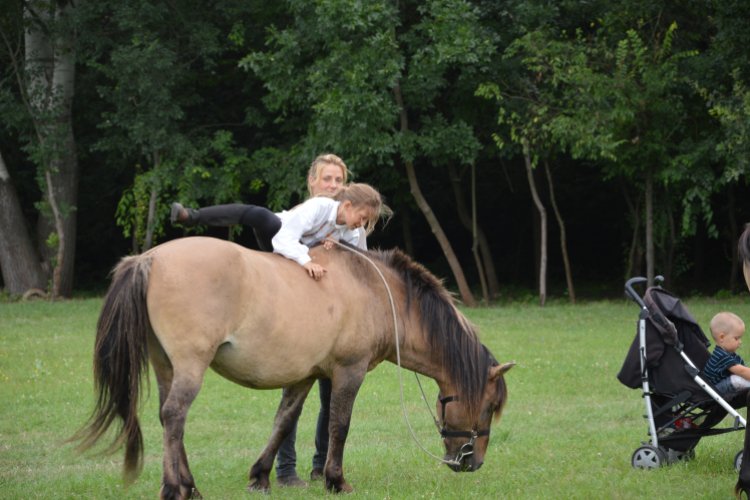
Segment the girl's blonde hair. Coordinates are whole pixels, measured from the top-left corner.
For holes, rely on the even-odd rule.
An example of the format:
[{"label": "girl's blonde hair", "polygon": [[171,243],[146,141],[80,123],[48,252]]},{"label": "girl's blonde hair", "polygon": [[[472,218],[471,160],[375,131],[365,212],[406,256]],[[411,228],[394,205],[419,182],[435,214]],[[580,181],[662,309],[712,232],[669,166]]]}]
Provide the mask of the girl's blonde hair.
[{"label": "girl's blonde hair", "polygon": [[342,203],[349,201],[355,209],[365,207],[369,209],[371,215],[366,225],[366,234],[369,235],[373,230],[380,217],[384,217],[387,223],[390,218],[393,214],[392,210],[384,203],[382,195],[374,188],[368,184],[360,183],[353,183],[340,188],[332,194],[324,193],[316,195],[320,197],[327,197]]},{"label": "girl's blonde hair", "polygon": [[[351,173],[341,158],[333,154],[324,153],[318,156],[312,163],[309,170],[307,178],[307,185],[310,196],[314,196],[313,189],[313,185],[318,183],[321,177],[323,165],[330,164],[340,167],[343,174],[343,184],[347,184],[347,176]],[[310,182],[311,177],[315,182]]]}]

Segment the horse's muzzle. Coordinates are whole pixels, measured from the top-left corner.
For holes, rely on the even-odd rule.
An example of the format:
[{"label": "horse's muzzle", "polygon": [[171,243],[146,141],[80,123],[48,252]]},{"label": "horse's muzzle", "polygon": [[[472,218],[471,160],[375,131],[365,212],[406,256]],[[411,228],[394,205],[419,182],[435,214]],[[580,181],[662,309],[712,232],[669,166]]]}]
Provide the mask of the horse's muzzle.
[{"label": "horse's muzzle", "polygon": [[[467,443],[462,446],[456,456],[452,461],[456,463],[446,464],[455,472],[473,472],[479,469],[483,465],[483,461],[477,461],[474,452],[474,442],[477,437],[473,437],[470,442]],[[446,459],[450,458],[446,454]]]},{"label": "horse's muzzle", "polygon": [[483,461],[477,463],[472,459],[467,458],[460,461],[458,465],[454,464],[446,464],[449,468],[455,472],[473,472],[479,469],[483,465]]}]

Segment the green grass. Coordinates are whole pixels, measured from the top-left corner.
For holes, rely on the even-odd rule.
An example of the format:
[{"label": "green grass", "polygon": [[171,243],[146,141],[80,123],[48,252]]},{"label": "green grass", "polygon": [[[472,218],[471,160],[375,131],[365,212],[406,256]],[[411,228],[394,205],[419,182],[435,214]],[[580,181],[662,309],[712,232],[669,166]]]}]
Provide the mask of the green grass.
[{"label": "green grass", "polygon": [[[500,362],[515,361],[519,364],[508,373],[509,401],[499,426],[494,426],[484,467],[476,473],[455,474],[425,455],[412,441],[401,414],[395,365],[383,364],[368,375],[357,400],[345,456],[345,476],[355,489],[354,498],[625,498],[730,498],[737,477],[731,462],[742,444],[741,432],[705,439],[698,444],[695,460],[648,473],[631,469],[630,455],[647,435],[640,392],[625,388],[615,378],[635,331],[637,308],[631,303],[600,302],[574,306],[555,304],[542,310],[532,304],[464,311],[481,329],[483,339]],[[72,446],[59,444],[85,422],[94,405],[91,364],[94,330],[101,302],[100,298],[57,303],[44,302],[0,304],[0,499],[69,498],[157,498],[161,475],[161,429],[156,415],[156,384],[140,415],[144,431],[147,464],[137,483],[124,490],[121,479],[122,454],[75,456]],[[280,395],[280,391],[251,391],[232,384],[210,371],[189,415],[185,437],[191,468],[205,499],[247,499],[247,472],[265,444]],[[423,444],[440,456],[444,451],[412,375],[404,376],[410,419]],[[297,446],[300,476],[309,475],[318,397],[315,385],[300,423]],[[688,307],[704,327],[719,310],[729,310],[750,319],[750,304],[737,299],[720,301],[688,300]],[[329,495],[318,482],[308,489],[272,489],[275,498],[317,498]],[[431,405],[438,390],[430,380],[426,385]],[[739,353],[750,358],[744,346]]]}]

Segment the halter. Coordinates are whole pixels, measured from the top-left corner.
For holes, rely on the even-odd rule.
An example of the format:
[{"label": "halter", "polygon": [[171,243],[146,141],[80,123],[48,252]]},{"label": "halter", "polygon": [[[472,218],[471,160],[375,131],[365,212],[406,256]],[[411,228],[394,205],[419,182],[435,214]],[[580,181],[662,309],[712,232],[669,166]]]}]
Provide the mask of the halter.
[{"label": "halter", "polygon": [[[477,437],[486,436],[490,436],[490,428],[479,431],[475,429],[468,431],[450,431],[446,429],[445,422],[445,410],[447,403],[459,400],[458,396],[451,396],[443,398],[438,393],[438,400],[440,401],[442,408],[442,418],[443,426],[441,429],[438,424],[439,432],[443,439],[451,437],[465,437],[470,438],[469,442],[462,445],[455,459],[456,462],[460,463],[463,458],[474,454],[474,443]],[[464,468],[468,466],[464,463]]]}]

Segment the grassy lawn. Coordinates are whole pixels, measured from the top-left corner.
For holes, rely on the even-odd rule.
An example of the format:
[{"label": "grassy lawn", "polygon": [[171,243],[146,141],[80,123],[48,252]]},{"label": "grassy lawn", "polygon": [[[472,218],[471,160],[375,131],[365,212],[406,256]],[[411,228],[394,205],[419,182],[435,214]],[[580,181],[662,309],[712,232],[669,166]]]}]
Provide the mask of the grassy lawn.
[{"label": "grassy lawn", "polygon": [[[647,434],[641,394],[624,387],[615,378],[634,335],[638,310],[632,302],[598,302],[575,306],[553,304],[544,309],[522,305],[464,311],[481,328],[483,340],[500,362],[515,361],[519,364],[508,373],[509,401],[499,426],[494,426],[484,467],[476,473],[456,474],[423,454],[411,439],[401,413],[396,368],[386,363],[368,375],[357,399],[345,459],[345,476],[355,489],[354,498],[624,498],[731,498],[736,475],[731,462],[743,444],[741,432],[701,440],[694,461],[648,472],[631,469],[630,456]],[[85,422],[93,407],[92,369],[93,335],[102,300],[91,299],[57,303],[0,304],[0,499],[71,498],[157,498],[161,475],[161,431],[156,412],[156,385],[140,413],[146,448],[146,466],[137,483],[125,490],[120,480],[122,454],[76,456],[71,446],[59,444]],[[185,438],[191,469],[205,499],[247,499],[247,471],[259,454],[270,431],[281,391],[251,391],[232,384],[210,371],[189,415]],[[443,448],[412,376],[404,377],[411,421],[424,445],[440,456]],[[297,444],[299,474],[304,478],[310,473],[318,396],[315,385],[300,423]],[[716,311],[729,310],[750,320],[750,301],[687,300],[687,306],[705,328]],[[272,489],[275,498],[315,498],[329,495],[320,482],[307,489]],[[438,390],[430,380],[426,385],[431,404]],[[744,346],[738,352],[747,360],[750,354]]]}]

